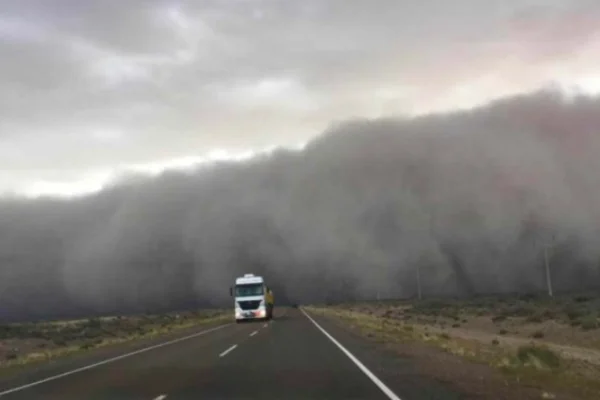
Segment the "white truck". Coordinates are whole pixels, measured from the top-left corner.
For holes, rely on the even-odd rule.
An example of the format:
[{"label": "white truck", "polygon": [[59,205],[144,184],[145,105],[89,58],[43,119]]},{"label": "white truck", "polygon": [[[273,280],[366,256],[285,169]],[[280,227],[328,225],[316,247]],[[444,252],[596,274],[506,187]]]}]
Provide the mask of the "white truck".
[{"label": "white truck", "polygon": [[260,276],[256,276],[252,274],[246,274],[242,277],[238,277],[235,281],[234,287],[230,288],[230,295],[234,296],[235,316],[236,322],[240,322],[246,320],[267,320],[273,317],[274,300],[272,291],[265,283],[264,278]]}]

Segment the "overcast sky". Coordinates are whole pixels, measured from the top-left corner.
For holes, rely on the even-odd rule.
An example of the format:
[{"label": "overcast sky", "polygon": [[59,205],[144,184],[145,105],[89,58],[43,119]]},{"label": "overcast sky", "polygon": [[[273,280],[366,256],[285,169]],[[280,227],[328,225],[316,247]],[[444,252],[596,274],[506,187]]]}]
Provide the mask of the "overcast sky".
[{"label": "overcast sky", "polygon": [[0,0],[0,190],[24,193],[66,193],[95,189],[117,172],[131,168],[154,171],[168,166],[189,164],[193,160],[248,156],[252,151],[281,145],[296,146],[317,134],[331,122],[352,117],[413,114],[475,105],[496,97],[534,89],[551,81],[578,86],[589,92],[600,91],[600,1],[553,0],[201,0]]}]

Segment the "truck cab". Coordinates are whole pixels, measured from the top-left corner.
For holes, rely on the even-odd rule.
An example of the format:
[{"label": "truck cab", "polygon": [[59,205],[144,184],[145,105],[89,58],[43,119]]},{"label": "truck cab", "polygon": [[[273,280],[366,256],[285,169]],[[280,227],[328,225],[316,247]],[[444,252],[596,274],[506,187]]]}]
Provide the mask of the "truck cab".
[{"label": "truck cab", "polygon": [[230,294],[234,297],[235,317],[237,323],[245,320],[267,320],[273,317],[274,300],[272,291],[265,283],[264,278],[260,276],[256,276],[252,274],[246,274],[242,277],[236,278],[235,284],[230,290]]}]

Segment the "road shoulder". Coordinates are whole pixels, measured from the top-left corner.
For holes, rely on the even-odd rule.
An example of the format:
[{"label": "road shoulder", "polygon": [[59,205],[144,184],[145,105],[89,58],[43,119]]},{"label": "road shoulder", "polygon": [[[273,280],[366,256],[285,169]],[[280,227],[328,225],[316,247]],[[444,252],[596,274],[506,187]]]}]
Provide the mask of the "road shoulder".
[{"label": "road shoulder", "polygon": [[306,310],[309,315],[324,329],[339,342],[360,361],[401,399],[439,399],[450,400],[466,398],[465,393],[461,391],[459,387],[443,381],[423,372],[415,363],[412,357],[392,351],[387,347],[369,337],[349,328],[343,322]]},{"label": "road shoulder", "polygon": [[158,336],[138,339],[91,349],[34,364],[27,364],[3,369],[0,378],[0,392],[15,387],[42,380],[49,377],[63,374],[92,365],[133,353],[141,352],[145,349],[152,348],[171,342],[176,342],[183,339],[196,337],[204,332],[211,332],[221,327],[235,326],[232,322],[225,322],[221,320],[216,320],[211,322],[203,323],[196,326],[167,333]]},{"label": "road shoulder", "polygon": [[[578,398],[566,394],[548,393],[539,388],[526,387],[506,377],[496,369],[489,366],[471,361],[459,356],[425,344],[402,340],[400,332],[393,338],[394,333],[389,330],[374,329],[339,318],[333,314],[320,312],[309,307],[305,310],[319,323],[359,358],[403,399],[419,398],[452,399],[492,399],[496,400],[523,399],[523,400],[546,398],[574,400]],[[460,393],[457,398],[455,393]]]}]

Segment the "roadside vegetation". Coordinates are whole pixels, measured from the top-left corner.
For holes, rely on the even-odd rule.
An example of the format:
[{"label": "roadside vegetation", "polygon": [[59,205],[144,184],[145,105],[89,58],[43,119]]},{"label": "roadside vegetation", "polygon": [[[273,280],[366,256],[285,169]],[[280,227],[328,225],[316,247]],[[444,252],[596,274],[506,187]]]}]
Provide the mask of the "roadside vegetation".
[{"label": "roadside vegetation", "polygon": [[[470,299],[437,299],[417,301],[391,301],[315,306],[307,308],[312,312],[328,317],[372,339],[386,344],[403,343],[421,344],[475,363],[484,364],[502,372],[505,379],[539,389],[541,398],[567,398],[600,399],[600,326],[598,318],[600,310],[600,296],[587,294],[552,297],[526,295],[514,297],[486,297]],[[565,393],[577,397],[563,397]]]},{"label": "roadside vegetation", "polygon": [[66,355],[101,347],[134,340],[151,338],[208,323],[230,320],[230,315],[220,310],[211,310],[154,315],[120,316],[61,321],[8,324],[0,325],[0,367],[8,367],[47,360]]}]

